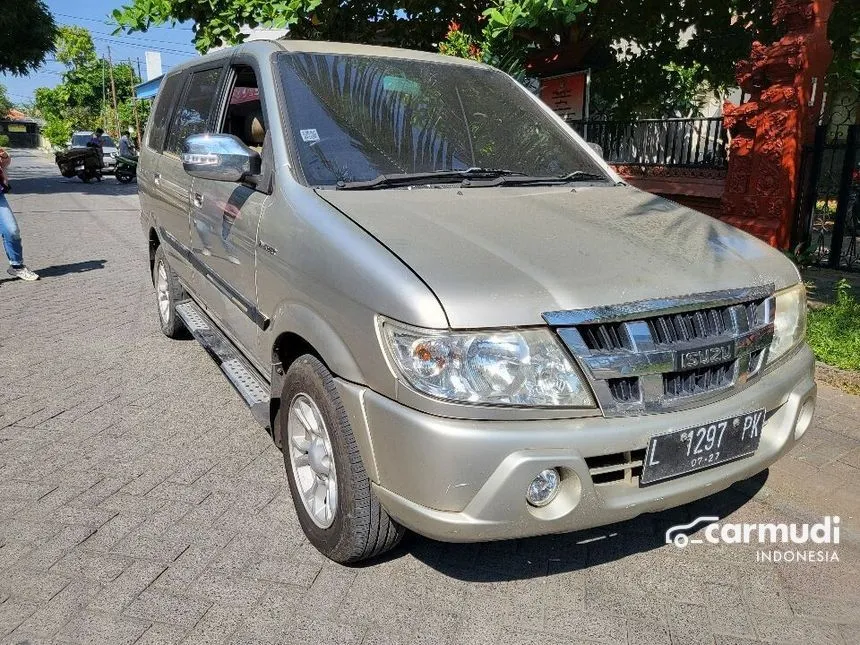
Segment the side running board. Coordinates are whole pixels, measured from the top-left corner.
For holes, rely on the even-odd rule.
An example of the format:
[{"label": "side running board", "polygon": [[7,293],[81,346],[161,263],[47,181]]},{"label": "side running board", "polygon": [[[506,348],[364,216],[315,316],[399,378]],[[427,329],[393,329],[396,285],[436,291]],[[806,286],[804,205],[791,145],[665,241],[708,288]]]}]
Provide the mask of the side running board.
[{"label": "side running board", "polygon": [[192,300],[186,300],[176,305],[176,311],[189,331],[219,365],[222,371],[249,407],[255,419],[267,429],[270,424],[270,398],[268,385],[255,369],[248,364],[234,344],[230,342],[201,309]]}]

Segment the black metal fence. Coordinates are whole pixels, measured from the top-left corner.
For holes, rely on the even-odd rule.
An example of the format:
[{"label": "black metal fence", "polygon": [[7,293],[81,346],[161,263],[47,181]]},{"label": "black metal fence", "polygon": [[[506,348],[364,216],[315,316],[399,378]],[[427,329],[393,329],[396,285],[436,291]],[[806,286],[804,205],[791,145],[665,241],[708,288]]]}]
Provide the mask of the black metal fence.
[{"label": "black metal fence", "polygon": [[808,255],[812,263],[836,269],[849,269],[860,270],[860,175],[860,126],[854,124],[847,129],[845,139],[830,139],[827,135],[829,126],[820,124],[817,128],[815,144],[804,148],[801,169],[801,186],[792,245]]},{"label": "black metal fence", "polygon": [[860,270],[860,125],[856,124],[856,114],[860,106],[860,95],[848,92],[837,97],[816,129],[814,145],[804,147],[800,172],[801,180],[792,239],[793,247],[806,256],[806,261],[836,269]]},{"label": "black metal fence", "polygon": [[726,164],[727,137],[721,117],[705,118],[684,118],[646,119],[630,121],[602,120],[572,120],[567,122],[587,141],[602,147],[604,157],[609,163],[618,164],[724,168]]}]

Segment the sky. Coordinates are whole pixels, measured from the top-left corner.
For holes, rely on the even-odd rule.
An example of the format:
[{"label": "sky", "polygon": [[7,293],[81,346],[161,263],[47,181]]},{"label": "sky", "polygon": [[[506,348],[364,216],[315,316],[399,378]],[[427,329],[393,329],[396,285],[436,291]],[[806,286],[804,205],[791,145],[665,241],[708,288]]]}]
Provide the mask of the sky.
[{"label": "sky", "polygon": [[[192,43],[191,23],[180,24],[175,27],[152,28],[146,33],[112,35],[115,27],[108,23],[112,10],[123,5],[123,0],[45,0],[58,25],[71,25],[84,27],[90,30],[98,54],[106,57],[109,46],[114,63],[131,59],[135,67],[139,57],[144,79],[146,74],[144,55],[147,50],[161,52],[163,68],[165,72],[174,66],[197,55]],[[52,60],[53,56],[48,54],[48,61],[37,71],[25,77],[17,77],[9,75],[0,75],[0,83],[6,86],[10,100],[14,103],[32,101],[36,87],[53,87],[61,82],[61,75],[66,67]]]}]

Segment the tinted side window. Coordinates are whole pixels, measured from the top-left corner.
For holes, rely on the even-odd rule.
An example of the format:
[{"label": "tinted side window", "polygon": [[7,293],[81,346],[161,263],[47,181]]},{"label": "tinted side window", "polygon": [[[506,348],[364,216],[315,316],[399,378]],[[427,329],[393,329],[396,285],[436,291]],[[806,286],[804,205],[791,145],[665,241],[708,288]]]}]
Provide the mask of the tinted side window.
[{"label": "tinted side window", "polygon": [[147,136],[147,146],[159,152],[162,150],[168,122],[171,112],[171,108],[176,102],[176,95],[181,89],[182,74],[174,74],[165,78],[162,82],[158,92]]},{"label": "tinted side window", "polygon": [[186,137],[207,131],[212,112],[217,110],[216,99],[222,68],[217,68],[193,73],[190,80],[184,99],[174,115],[168,135],[165,150],[175,153],[180,155],[182,143]]}]

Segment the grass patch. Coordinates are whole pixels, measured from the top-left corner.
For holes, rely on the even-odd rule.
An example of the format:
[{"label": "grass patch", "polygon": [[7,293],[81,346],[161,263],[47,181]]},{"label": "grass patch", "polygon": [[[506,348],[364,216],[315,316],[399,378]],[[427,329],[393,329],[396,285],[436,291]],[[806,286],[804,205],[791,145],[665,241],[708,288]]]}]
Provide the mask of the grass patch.
[{"label": "grass patch", "polygon": [[807,339],[817,358],[825,363],[842,369],[853,370],[860,370],[860,303],[850,291],[851,288],[847,280],[842,279],[834,287],[835,299],[833,303],[809,312],[808,321]]}]

